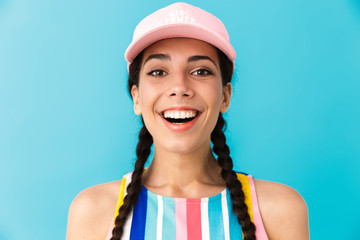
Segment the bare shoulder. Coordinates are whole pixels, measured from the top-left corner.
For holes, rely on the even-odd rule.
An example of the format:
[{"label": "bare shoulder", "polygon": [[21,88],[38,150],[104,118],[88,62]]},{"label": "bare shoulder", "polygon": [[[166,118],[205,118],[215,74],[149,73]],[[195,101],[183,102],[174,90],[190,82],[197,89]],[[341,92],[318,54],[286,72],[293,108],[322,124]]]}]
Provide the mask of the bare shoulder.
[{"label": "bare shoulder", "polygon": [[80,239],[105,239],[113,217],[121,184],[121,181],[115,181],[90,187],[82,191],[76,196],[71,205],[69,210],[67,232],[67,240]]},{"label": "bare shoulder", "polygon": [[297,191],[290,187],[279,183],[260,180],[255,180],[255,185],[259,206],[266,231],[270,239],[277,239],[282,240],[282,239],[305,240],[309,239],[309,233],[308,212],[306,203],[302,196]]}]

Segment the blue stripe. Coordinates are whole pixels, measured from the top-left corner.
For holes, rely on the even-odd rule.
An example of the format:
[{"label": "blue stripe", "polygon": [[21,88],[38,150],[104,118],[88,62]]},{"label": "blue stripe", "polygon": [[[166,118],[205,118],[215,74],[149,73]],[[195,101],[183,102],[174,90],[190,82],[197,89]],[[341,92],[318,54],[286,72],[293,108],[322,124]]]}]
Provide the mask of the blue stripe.
[{"label": "blue stripe", "polygon": [[147,208],[147,189],[144,187],[142,187],[137,204],[136,204],[133,212],[133,216],[130,234],[130,240],[142,240],[144,239],[145,229],[146,216]]},{"label": "blue stripe", "polygon": [[176,236],[176,231],[175,212],[175,201],[173,198],[163,197],[162,196],[163,202],[163,222],[162,235],[162,239],[171,240],[175,240]]},{"label": "blue stripe", "polygon": [[149,191],[148,190],[147,212],[146,216],[147,222],[146,220],[145,235],[145,239],[148,240],[156,240],[157,223],[158,207],[158,201],[157,196],[153,193]]},{"label": "blue stripe", "polygon": [[222,211],[221,198],[221,193],[220,196],[218,195],[209,198],[208,207],[209,209],[208,214],[209,222],[210,240],[219,240],[224,239],[224,227]]},{"label": "blue stripe", "polygon": [[231,200],[230,193],[231,192],[227,190],[226,196],[227,200],[228,209],[229,215],[229,223],[230,235],[230,239],[242,239],[242,232],[241,225],[239,224],[237,216],[235,214],[232,209],[233,204]]}]

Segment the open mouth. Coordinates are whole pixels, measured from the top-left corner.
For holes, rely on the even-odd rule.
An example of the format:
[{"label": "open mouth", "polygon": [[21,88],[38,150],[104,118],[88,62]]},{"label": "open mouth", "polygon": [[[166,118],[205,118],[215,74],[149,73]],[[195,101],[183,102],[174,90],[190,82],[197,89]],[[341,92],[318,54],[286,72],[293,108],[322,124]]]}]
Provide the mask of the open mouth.
[{"label": "open mouth", "polygon": [[162,114],[163,118],[167,121],[173,124],[181,124],[189,122],[195,119],[199,114],[199,112],[197,111],[191,110],[187,110],[185,111],[164,111]]}]

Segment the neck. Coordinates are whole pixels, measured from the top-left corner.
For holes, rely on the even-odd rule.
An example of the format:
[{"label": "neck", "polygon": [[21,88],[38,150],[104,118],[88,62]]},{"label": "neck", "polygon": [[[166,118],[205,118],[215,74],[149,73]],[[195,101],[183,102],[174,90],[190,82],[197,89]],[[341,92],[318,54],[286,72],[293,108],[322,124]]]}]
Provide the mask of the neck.
[{"label": "neck", "polygon": [[159,148],[155,145],[154,157],[148,169],[144,172],[143,179],[144,185],[153,190],[166,195],[189,195],[184,192],[196,192],[202,188],[211,186],[215,187],[215,192],[224,187],[223,181],[220,175],[221,168],[218,166],[217,161],[213,155],[209,144],[206,146],[189,153],[176,153],[164,151],[159,151]]}]

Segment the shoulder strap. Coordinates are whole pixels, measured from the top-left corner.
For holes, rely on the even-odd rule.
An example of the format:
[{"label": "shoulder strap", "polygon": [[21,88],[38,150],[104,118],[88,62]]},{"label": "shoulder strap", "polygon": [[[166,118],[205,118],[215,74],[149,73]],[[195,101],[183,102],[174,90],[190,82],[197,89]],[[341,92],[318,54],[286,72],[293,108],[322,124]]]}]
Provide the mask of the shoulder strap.
[{"label": "shoulder strap", "polygon": [[237,176],[243,187],[242,188],[244,192],[245,196],[245,203],[247,204],[248,208],[248,212],[250,216],[251,220],[252,220],[256,227],[256,238],[259,239],[268,240],[268,239],[264,225],[262,221],[261,215],[257,199],[255,188],[254,180],[252,176],[244,173],[237,173]]},{"label": "shoulder strap", "polygon": [[126,195],[127,194],[126,189],[129,184],[131,180],[131,178],[132,172],[123,176],[121,183],[119,194],[117,202],[117,204],[114,216],[114,222],[115,220],[119,214],[119,210],[123,203],[124,198]]},{"label": "shoulder strap", "polygon": [[248,208],[248,213],[252,222],[254,221],[253,214],[253,210],[251,194],[251,190],[249,180],[249,175],[248,175],[244,173],[237,173],[237,177],[239,181],[240,181],[242,185],[242,189],[245,195],[245,202]]}]

